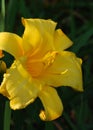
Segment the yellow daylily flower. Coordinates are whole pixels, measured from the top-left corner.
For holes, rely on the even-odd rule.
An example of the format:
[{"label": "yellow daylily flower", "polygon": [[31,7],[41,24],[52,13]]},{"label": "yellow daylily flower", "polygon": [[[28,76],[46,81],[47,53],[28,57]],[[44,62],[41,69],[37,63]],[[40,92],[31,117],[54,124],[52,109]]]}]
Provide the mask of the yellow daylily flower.
[{"label": "yellow daylily flower", "polygon": [[16,109],[20,109],[24,108],[29,104],[33,102],[38,96],[43,104],[45,110],[42,110],[39,115],[42,120],[53,120],[57,118],[61,115],[63,111],[63,107],[61,99],[60,99],[56,90],[55,87],[64,86],[69,86],[76,90],[81,91],[83,91],[82,84],[82,74],[81,67],[82,61],[79,57],[78,59],[75,54],[71,52],[66,51],[65,49],[66,49],[72,45],[72,41],[63,33],[61,29],[59,29],[55,30],[56,26],[55,22],[51,20],[35,19],[26,19],[22,18],[22,24],[23,24],[25,28],[23,36],[21,37],[13,33],[5,32],[1,32],[0,35],[0,49],[6,51],[12,55],[13,55],[15,59],[14,62],[4,75],[3,81],[2,81],[0,89],[0,93],[9,98],[10,102],[10,107],[15,110]]}]

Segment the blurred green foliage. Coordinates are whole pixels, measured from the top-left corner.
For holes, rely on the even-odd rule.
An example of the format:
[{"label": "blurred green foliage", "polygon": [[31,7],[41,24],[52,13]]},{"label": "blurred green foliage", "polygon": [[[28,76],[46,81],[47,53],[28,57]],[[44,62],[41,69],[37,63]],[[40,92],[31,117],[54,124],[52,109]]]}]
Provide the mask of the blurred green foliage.
[{"label": "blurred green foliage", "polygon": [[[74,44],[73,45],[72,47],[68,49],[76,53],[77,55],[78,56],[82,58],[83,62],[82,66],[83,76],[83,83],[84,91],[83,93],[77,92],[71,89],[72,88],[64,87],[58,88],[57,90],[59,94],[62,99],[64,106],[64,111],[62,116],[58,119],[54,121],[48,122],[44,122],[40,120],[38,116],[39,112],[42,107],[42,105],[39,99],[35,99],[37,100],[32,104],[31,104],[26,108],[22,110],[20,110],[12,111],[11,118],[11,130],[93,130],[93,1],[91,0],[6,0],[5,3],[5,10],[6,8],[5,17],[5,31],[13,32],[19,34],[17,35],[22,35],[24,29],[21,23],[21,17],[30,18],[36,18],[51,19],[57,22],[58,23],[57,28],[61,28],[72,40]],[[4,114],[5,102],[8,100],[0,94],[0,130],[3,130],[4,118]],[[12,58],[9,54],[6,54],[7,57],[3,59],[6,63],[8,68],[10,66],[13,60],[13,56]]]}]

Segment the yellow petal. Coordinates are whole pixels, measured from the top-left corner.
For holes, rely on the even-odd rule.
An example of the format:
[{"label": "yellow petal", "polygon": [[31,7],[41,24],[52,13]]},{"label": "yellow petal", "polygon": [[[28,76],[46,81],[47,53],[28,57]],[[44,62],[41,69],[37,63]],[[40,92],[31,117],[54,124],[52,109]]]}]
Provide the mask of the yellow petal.
[{"label": "yellow petal", "polygon": [[15,109],[19,109],[24,108],[29,104],[33,102],[37,96],[38,88],[33,82],[31,78],[27,72],[26,72],[22,66],[19,61],[15,61],[12,66],[4,76],[4,80],[3,81],[0,88],[0,93],[4,95],[5,96],[7,96],[10,100],[10,104],[11,108],[15,110]]},{"label": "yellow petal", "polygon": [[61,29],[57,29],[54,34],[54,45],[56,50],[61,51],[65,49],[66,49],[72,45],[72,41],[63,33]]},{"label": "yellow petal", "polygon": [[[22,22],[25,27],[24,35],[23,36],[23,40],[24,48],[27,52],[30,48],[32,48],[31,53],[33,50],[34,54],[36,54],[38,56],[42,55],[48,51],[48,50],[52,50],[53,48],[53,40],[54,32],[56,25],[56,23],[51,20],[34,19],[26,19],[22,18]],[[41,52],[42,49],[42,54]]]},{"label": "yellow petal", "polygon": [[[40,77],[45,83],[46,84],[50,86],[69,86],[77,90],[82,91],[83,91],[82,84],[82,78],[81,63],[81,59],[77,58],[74,53],[69,52],[65,51],[64,51],[60,53],[58,53],[56,54],[55,59],[51,65],[46,68],[46,69],[43,73],[41,77]],[[51,63],[51,61],[49,62]]]},{"label": "yellow petal", "polygon": [[5,32],[1,32],[0,35],[0,49],[6,51],[12,55],[16,58],[17,58],[22,55],[23,55],[22,41],[21,37],[18,36],[18,35],[11,33]]},{"label": "yellow petal", "polygon": [[[30,19],[32,18],[28,19],[22,18],[22,22],[24,26],[28,26],[31,27],[27,29],[29,29],[33,28],[31,29],[36,28],[43,36],[43,33],[47,32],[51,35],[53,35],[55,30],[56,25],[57,23],[49,19],[50,20],[38,19]],[[34,33],[33,35],[35,35]],[[33,32],[32,31],[32,33],[33,33]]]},{"label": "yellow petal", "polygon": [[63,106],[61,101],[58,95],[56,90],[54,88],[47,86],[45,86],[45,88],[41,90],[40,94],[39,92],[39,97],[42,102],[45,109],[45,111],[42,110],[39,116],[40,116],[41,119],[47,121],[53,120],[59,117],[60,116],[61,116],[63,110]]}]

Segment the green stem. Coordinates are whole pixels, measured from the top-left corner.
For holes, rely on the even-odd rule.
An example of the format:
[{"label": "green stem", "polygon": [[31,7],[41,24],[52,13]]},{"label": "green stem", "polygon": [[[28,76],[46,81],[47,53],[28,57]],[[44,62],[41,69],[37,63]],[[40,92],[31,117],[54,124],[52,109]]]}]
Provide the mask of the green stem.
[{"label": "green stem", "polygon": [[[9,105],[9,101],[6,101],[5,105],[4,118],[4,122],[3,126],[4,130],[10,130],[10,126],[11,116],[11,110]],[[0,31],[4,31],[5,27],[5,0],[2,0],[1,3],[1,9],[0,22]]]},{"label": "green stem", "polygon": [[5,27],[5,0],[2,0],[1,3],[1,7],[0,20],[0,31],[4,31]]},{"label": "green stem", "polygon": [[5,106],[4,119],[4,130],[10,130],[10,126],[11,116],[11,110],[9,105],[9,101],[6,101]]},{"label": "green stem", "polygon": [[68,115],[64,112],[63,115],[65,119],[71,128],[73,130],[77,130],[76,126],[73,124]]},{"label": "green stem", "polygon": [[5,0],[2,0],[1,8],[1,12],[3,16],[4,19],[5,17]]}]

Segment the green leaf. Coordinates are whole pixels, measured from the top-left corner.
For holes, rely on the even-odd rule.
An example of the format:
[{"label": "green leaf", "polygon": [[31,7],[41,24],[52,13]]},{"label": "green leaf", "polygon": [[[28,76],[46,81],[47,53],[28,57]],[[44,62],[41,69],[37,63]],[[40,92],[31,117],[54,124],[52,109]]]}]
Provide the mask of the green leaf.
[{"label": "green leaf", "polygon": [[76,39],[75,40],[73,46],[71,48],[72,51],[76,53],[78,53],[80,49],[88,44],[88,41],[93,34],[93,27],[91,25],[90,28],[86,29],[86,33],[85,31],[82,35],[80,33],[80,36]]}]

